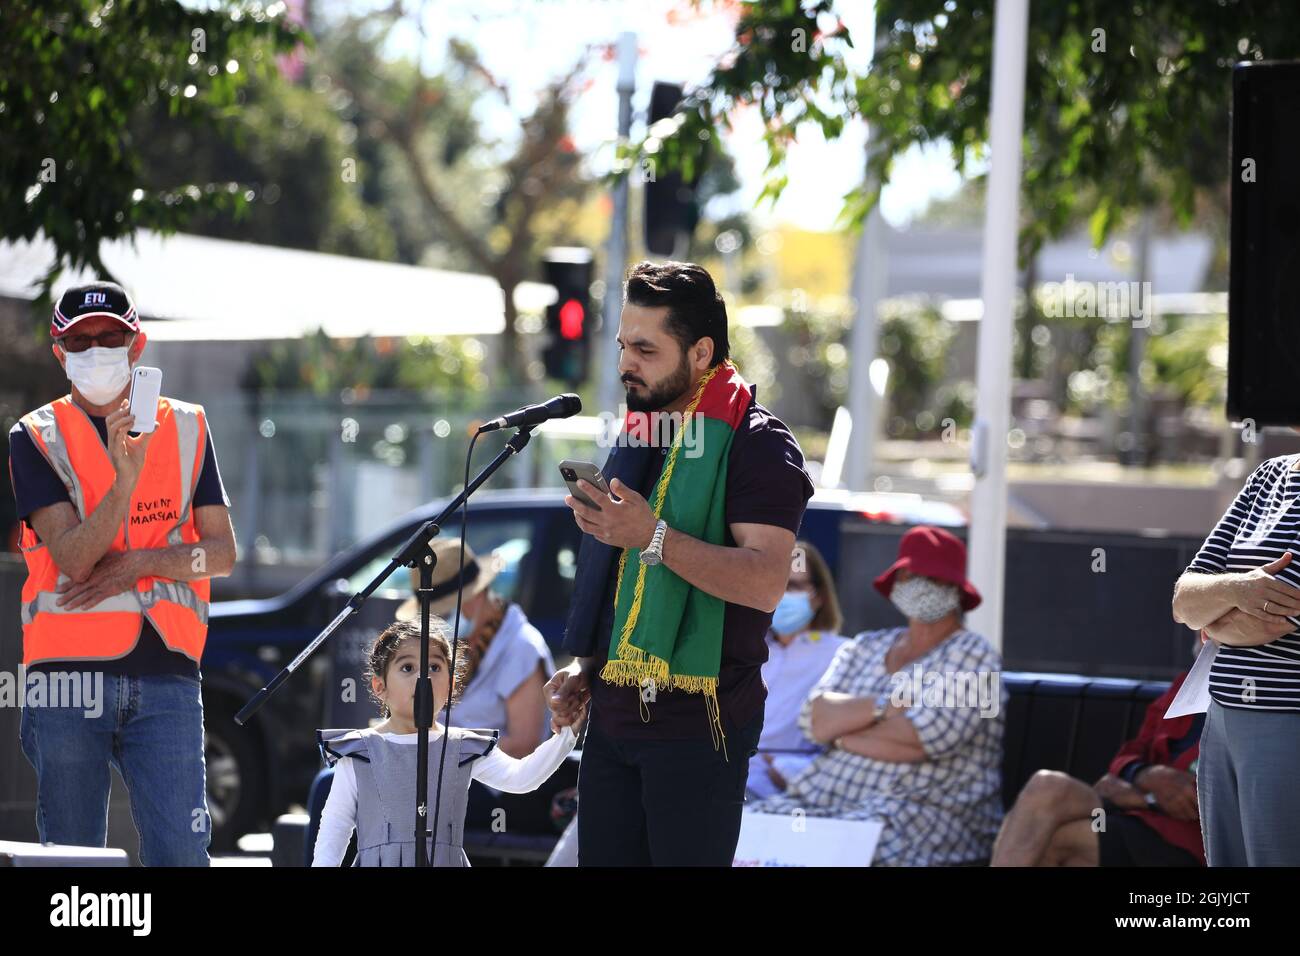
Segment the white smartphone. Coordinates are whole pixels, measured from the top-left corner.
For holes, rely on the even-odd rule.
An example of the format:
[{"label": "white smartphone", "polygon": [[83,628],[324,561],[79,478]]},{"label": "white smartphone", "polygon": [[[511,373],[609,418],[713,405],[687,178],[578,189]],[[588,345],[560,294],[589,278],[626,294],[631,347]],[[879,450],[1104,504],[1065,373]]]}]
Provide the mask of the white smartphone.
[{"label": "white smartphone", "polygon": [[578,489],[577,484],[578,480],[585,480],[598,488],[606,494],[610,494],[610,489],[599,469],[594,463],[584,461],[564,459],[559,464],[559,469],[572,495],[584,504],[595,507],[596,503],[592,501]]},{"label": "white smartphone", "polygon": [[133,369],[129,399],[129,413],[135,417],[133,433],[149,433],[155,430],[157,407],[161,392],[162,371],[158,368],[138,366]]}]

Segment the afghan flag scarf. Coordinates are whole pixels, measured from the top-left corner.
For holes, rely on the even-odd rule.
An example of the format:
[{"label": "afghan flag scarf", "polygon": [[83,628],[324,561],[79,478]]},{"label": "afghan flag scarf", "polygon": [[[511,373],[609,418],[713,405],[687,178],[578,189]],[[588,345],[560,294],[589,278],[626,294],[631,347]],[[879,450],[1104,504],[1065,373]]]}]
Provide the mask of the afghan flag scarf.
[{"label": "afghan flag scarf", "polygon": [[[662,564],[648,566],[640,562],[640,548],[627,548],[619,556],[612,632],[608,660],[600,675],[609,684],[641,687],[642,710],[658,691],[674,690],[704,695],[715,746],[725,744],[717,693],[722,646],[725,601],[693,586]],[[670,528],[712,544],[725,545],[727,468],[731,443],[750,406],[753,392],[730,361],[725,361],[703,375],[676,431],[661,473],[649,498],[656,519],[664,518]],[[652,424],[648,415],[629,414],[623,428],[629,441]],[[682,446],[689,429],[690,441]]]}]

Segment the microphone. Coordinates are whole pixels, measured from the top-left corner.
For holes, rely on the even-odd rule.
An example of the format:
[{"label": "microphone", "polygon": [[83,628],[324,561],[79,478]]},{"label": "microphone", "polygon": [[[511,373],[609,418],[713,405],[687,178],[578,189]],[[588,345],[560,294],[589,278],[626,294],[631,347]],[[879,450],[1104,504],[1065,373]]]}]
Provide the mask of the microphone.
[{"label": "microphone", "polygon": [[478,428],[478,434],[504,428],[536,425],[553,418],[568,418],[580,412],[582,407],[579,396],[572,393],[565,393],[540,404],[525,406],[505,415],[492,419]]}]

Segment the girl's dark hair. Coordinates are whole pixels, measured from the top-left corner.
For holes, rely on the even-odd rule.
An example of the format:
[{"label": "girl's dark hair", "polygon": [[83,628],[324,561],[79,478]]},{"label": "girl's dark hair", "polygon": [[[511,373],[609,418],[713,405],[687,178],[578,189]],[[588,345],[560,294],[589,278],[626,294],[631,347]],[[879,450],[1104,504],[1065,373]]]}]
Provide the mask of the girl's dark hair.
[{"label": "girl's dark hair", "polygon": [[[365,676],[371,689],[371,697],[379,705],[384,717],[391,716],[382,698],[374,691],[371,679],[377,677],[387,685],[387,670],[401,645],[408,640],[420,640],[419,622],[396,622],[388,627],[374,639],[368,651]],[[430,615],[430,658],[439,651],[450,668],[452,658],[450,628],[443,619],[435,615]],[[456,671],[451,682],[451,703],[457,702],[464,688],[467,653],[464,641],[460,641],[457,648]]]},{"label": "girl's dark hair", "polygon": [[822,602],[809,626],[813,629],[838,634],[843,624],[843,617],[833,577],[825,560],[820,551],[810,542],[801,540],[796,543],[796,551],[802,549],[806,558],[810,582],[822,598]]},{"label": "girl's dark hair", "polygon": [[626,302],[648,308],[668,306],[667,330],[680,344],[684,351],[704,336],[711,337],[714,347],[711,367],[720,364],[729,357],[728,323],[725,304],[710,275],[703,267],[693,263],[670,261],[659,264],[643,261],[631,267],[626,277]]}]

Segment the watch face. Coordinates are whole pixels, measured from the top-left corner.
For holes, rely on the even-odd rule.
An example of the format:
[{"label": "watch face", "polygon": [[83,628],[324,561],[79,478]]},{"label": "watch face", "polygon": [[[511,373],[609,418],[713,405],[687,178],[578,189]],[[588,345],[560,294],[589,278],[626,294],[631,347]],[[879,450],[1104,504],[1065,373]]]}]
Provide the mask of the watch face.
[{"label": "watch face", "polygon": [[661,555],[653,551],[643,550],[640,555],[641,563],[650,566],[659,564],[661,560]]}]

